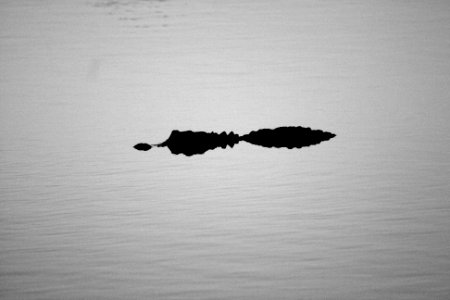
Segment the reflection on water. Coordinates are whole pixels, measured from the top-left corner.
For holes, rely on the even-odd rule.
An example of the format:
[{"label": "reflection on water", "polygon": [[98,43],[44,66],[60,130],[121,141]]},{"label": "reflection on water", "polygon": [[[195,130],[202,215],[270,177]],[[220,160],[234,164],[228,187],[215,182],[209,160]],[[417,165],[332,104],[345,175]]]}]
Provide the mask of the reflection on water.
[{"label": "reflection on water", "polygon": [[161,7],[161,3],[166,1],[164,0],[141,0],[121,1],[107,0],[105,1],[97,1],[93,3],[94,7],[105,9],[109,15],[115,16],[120,21],[125,22],[136,28],[149,28],[152,24],[151,22],[156,20],[162,22],[163,27],[167,26],[166,20],[168,16]]},{"label": "reflection on water", "polygon": [[[448,128],[450,60],[450,8],[446,2],[368,2],[246,1],[19,1],[2,1],[0,15],[0,298],[18,299],[446,299],[450,293],[450,223],[449,184],[450,172]],[[209,151],[208,155],[174,156],[158,146],[147,156],[129,147],[139,141],[163,141],[173,128],[188,128],[194,131],[247,133],[256,128],[276,128],[288,124],[298,124],[335,131],[340,137],[299,151],[260,147],[240,142],[230,151]]]}]

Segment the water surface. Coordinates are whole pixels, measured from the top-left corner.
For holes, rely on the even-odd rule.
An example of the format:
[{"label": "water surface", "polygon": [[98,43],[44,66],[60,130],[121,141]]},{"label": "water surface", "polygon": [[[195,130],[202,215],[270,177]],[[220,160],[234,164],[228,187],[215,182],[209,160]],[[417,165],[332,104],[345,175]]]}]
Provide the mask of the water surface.
[{"label": "water surface", "polygon": [[[0,16],[0,298],[13,299],[444,299],[450,296],[450,183],[449,137],[450,7],[446,1],[223,1],[19,1],[1,1]],[[158,143],[166,139],[173,129],[185,130],[246,133],[261,128],[274,128],[282,126],[304,126],[335,132],[337,137],[320,145],[294,150],[257,147],[244,143],[193,157],[175,156],[164,148],[142,153],[131,148],[138,142]]]}]

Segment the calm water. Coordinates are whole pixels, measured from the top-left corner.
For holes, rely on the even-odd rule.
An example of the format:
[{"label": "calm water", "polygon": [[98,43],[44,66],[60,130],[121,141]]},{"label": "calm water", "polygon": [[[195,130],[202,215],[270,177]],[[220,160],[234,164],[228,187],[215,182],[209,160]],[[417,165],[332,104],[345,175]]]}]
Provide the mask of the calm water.
[{"label": "calm water", "polygon": [[[450,297],[450,122],[450,6],[448,1],[212,1],[124,1],[1,1],[0,12],[0,299],[446,299]],[[336,139],[301,150],[269,149],[242,143],[231,150],[216,150],[197,157],[172,156],[167,149],[153,149],[145,154],[131,148],[137,142],[159,143],[166,139],[172,130],[234,131],[240,135],[259,128],[272,128],[287,125],[309,126],[337,133]]]}]

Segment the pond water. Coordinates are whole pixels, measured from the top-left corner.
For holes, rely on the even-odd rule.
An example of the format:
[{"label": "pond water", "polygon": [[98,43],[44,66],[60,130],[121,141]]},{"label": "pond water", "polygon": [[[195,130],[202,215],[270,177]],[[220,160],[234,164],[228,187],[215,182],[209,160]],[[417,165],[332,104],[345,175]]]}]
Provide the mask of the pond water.
[{"label": "pond water", "polygon": [[[447,1],[238,1],[186,0],[148,1],[127,0],[47,1],[1,1],[0,15],[0,297],[6,299],[444,299],[450,297],[450,137],[449,133],[450,91],[450,6]],[[330,141],[302,149],[275,149],[240,143],[231,149],[218,149],[196,156],[172,155],[167,148],[156,148],[144,153],[132,148],[137,142],[162,143],[173,129],[245,134],[255,129],[300,126],[329,131],[338,135]]]}]

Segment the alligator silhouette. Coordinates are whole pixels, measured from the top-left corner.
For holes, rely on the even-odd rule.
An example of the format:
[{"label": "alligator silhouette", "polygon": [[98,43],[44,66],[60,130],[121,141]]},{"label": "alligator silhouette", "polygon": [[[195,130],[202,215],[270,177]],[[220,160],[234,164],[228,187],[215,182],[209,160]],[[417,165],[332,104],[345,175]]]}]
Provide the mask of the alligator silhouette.
[{"label": "alligator silhouette", "polygon": [[296,127],[281,127],[273,129],[262,129],[240,136],[232,132],[228,133],[203,132],[185,131],[173,130],[168,139],[160,144],[155,144],[139,143],[134,146],[135,149],[142,151],[147,151],[154,147],[168,147],[172,154],[182,154],[189,156],[201,154],[219,147],[223,148],[232,147],[242,141],[265,147],[288,148],[301,148],[317,144],[331,139],[337,135],[329,132],[298,126]]}]

